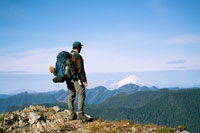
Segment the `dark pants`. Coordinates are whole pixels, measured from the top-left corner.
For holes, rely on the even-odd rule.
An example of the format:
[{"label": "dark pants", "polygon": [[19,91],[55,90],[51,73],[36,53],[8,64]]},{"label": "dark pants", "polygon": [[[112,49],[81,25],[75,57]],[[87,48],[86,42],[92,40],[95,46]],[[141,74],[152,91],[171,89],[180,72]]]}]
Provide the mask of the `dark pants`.
[{"label": "dark pants", "polygon": [[82,83],[82,85],[79,84],[78,80],[75,81],[73,80],[69,81],[67,81],[68,93],[68,107],[71,112],[74,112],[74,103],[76,95],[77,92],[78,96],[78,112],[83,112],[84,103],[85,97],[85,88]]}]

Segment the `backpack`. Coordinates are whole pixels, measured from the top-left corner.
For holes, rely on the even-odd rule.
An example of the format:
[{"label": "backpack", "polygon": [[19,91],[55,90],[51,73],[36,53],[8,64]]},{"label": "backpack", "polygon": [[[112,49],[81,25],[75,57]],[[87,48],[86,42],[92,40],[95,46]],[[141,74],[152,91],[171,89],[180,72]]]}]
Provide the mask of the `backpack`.
[{"label": "backpack", "polygon": [[73,78],[73,76],[75,73],[75,69],[73,63],[71,59],[71,54],[69,52],[64,51],[60,52],[57,56],[56,67],[55,66],[56,76],[53,80],[53,82],[57,83],[58,82],[64,82],[65,80]]}]

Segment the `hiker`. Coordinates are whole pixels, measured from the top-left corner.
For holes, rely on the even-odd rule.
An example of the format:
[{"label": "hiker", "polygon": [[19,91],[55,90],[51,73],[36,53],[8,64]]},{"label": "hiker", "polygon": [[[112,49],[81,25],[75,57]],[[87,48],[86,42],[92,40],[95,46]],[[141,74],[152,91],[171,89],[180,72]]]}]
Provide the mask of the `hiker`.
[{"label": "hiker", "polygon": [[[88,85],[84,68],[84,62],[82,57],[80,54],[83,45],[79,42],[77,41],[73,43],[73,49],[70,54],[71,56],[71,60],[74,66],[75,71],[75,75],[73,75],[73,78],[67,79],[66,82],[68,89],[68,108],[70,112],[69,120],[73,120],[77,118],[78,119],[85,121],[89,121],[89,118],[85,116],[83,110],[84,106],[85,94],[85,89],[87,86]],[[74,103],[76,95],[77,92],[78,94],[78,117],[74,111]],[[56,75],[56,69],[51,66],[49,71],[55,75]]]}]

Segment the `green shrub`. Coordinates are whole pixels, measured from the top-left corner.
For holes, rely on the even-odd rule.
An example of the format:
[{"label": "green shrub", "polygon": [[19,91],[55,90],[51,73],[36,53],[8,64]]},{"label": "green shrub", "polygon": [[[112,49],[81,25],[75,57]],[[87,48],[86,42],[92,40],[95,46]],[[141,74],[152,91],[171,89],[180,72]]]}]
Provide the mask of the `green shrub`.
[{"label": "green shrub", "polygon": [[42,121],[46,122],[47,118],[46,116],[42,115],[41,116],[39,119],[41,121]]},{"label": "green shrub", "polygon": [[5,133],[3,129],[1,127],[0,129],[0,133]]},{"label": "green shrub", "polygon": [[167,127],[163,127],[163,128],[158,129],[157,128],[156,133],[171,133],[175,132],[171,129]]},{"label": "green shrub", "polygon": [[4,119],[4,115],[2,113],[0,116],[0,121],[3,121]]},{"label": "green shrub", "polygon": [[181,131],[181,132],[185,130],[186,130],[186,126],[182,125],[178,125],[177,128],[177,130]]}]

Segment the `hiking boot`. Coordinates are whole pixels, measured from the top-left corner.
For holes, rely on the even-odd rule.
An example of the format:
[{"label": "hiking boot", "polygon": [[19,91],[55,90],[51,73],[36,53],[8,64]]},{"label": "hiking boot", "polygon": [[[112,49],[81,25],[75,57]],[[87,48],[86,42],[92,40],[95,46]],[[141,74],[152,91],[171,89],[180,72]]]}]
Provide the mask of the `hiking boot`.
[{"label": "hiking boot", "polygon": [[54,68],[51,66],[49,68],[50,72],[54,74],[54,76],[56,76],[56,72]]},{"label": "hiking boot", "polygon": [[89,118],[86,116],[85,115],[82,111],[81,113],[78,113],[78,119],[83,121],[84,122],[88,122],[92,119],[90,118]]},{"label": "hiking boot", "polygon": [[68,120],[75,120],[77,117],[76,113],[74,112],[70,114],[68,118]]}]

